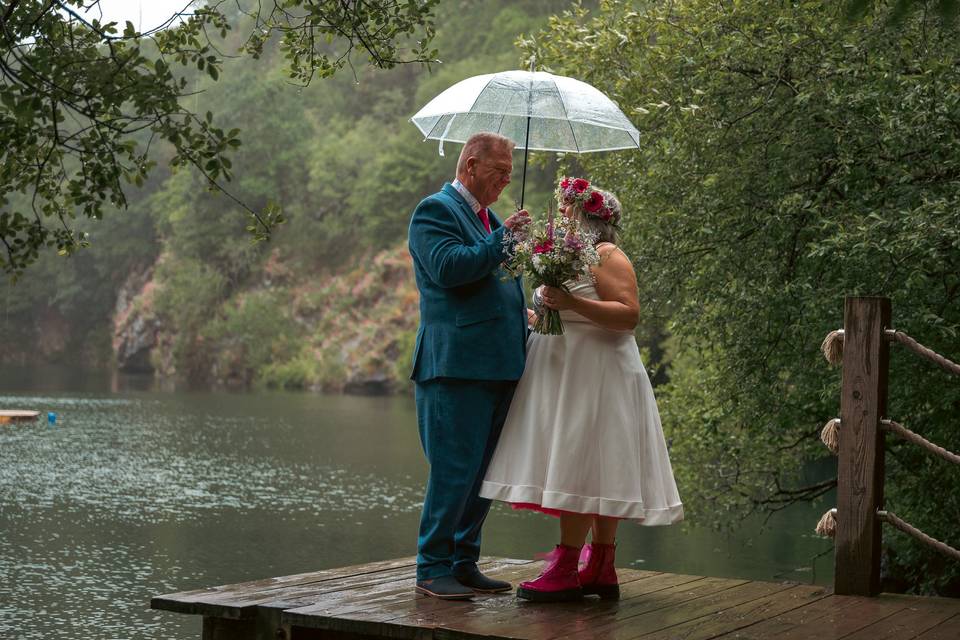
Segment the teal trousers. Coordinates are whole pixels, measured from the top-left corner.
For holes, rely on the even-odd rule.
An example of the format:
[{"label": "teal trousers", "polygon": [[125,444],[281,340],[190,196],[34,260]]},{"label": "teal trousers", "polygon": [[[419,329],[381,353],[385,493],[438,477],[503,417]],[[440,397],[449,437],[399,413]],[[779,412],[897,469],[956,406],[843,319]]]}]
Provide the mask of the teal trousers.
[{"label": "teal trousers", "polygon": [[426,580],[448,575],[464,575],[474,571],[480,554],[481,528],[490,506],[490,500],[479,497],[478,493],[504,423],[517,381],[492,381],[440,378],[417,383],[415,393],[420,438],[430,468],[419,529],[417,564],[417,580]]}]

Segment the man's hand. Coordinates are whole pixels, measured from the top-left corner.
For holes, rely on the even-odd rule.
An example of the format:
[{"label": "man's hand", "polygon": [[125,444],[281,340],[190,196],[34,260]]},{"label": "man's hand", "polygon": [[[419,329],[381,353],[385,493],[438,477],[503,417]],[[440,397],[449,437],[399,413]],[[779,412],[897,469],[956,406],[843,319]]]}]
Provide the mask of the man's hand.
[{"label": "man's hand", "polygon": [[532,221],[528,211],[524,209],[514,214],[505,220],[504,225],[508,230],[513,231],[521,229]]}]

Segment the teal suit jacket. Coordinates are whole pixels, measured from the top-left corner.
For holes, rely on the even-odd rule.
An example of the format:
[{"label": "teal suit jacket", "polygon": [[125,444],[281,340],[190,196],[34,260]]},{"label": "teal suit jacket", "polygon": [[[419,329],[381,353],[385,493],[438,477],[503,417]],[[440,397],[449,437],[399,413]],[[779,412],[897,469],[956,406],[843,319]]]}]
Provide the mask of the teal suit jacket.
[{"label": "teal suit jacket", "polygon": [[451,183],[446,183],[441,191],[426,198],[415,209],[409,226],[408,243],[420,296],[420,321],[414,353],[412,379],[421,382],[437,378],[451,378],[489,380],[519,380],[524,368],[527,331],[526,305],[520,278],[503,280],[500,265],[505,257],[503,239],[505,228],[493,213],[489,211],[492,233],[488,234],[477,216]]}]

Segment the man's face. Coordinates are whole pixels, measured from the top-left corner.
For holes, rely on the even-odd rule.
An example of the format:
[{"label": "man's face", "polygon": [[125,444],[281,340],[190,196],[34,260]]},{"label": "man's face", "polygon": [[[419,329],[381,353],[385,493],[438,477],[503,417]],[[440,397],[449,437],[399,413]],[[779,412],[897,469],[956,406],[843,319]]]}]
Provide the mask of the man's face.
[{"label": "man's face", "polygon": [[497,201],[504,188],[510,183],[512,170],[512,153],[505,147],[495,147],[485,158],[476,158],[474,162],[475,176],[472,192],[482,206],[485,207]]}]

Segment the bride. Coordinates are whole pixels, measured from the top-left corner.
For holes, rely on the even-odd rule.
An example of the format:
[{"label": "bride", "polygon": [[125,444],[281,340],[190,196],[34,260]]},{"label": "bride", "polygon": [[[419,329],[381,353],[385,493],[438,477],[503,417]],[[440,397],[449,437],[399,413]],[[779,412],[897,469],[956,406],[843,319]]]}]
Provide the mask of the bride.
[{"label": "bride", "polygon": [[[619,520],[632,520],[642,525],[669,525],[683,520],[683,509],[673,475],[651,384],[640,358],[633,332],[639,315],[636,277],[630,260],[616,244],[621,205],[613,194],[592,188],[587,180],[564,178],[557,190],[560,214],[578,220],[585,231],[595,234],[600,264],[592,268],[592,276],[567,284],[569,291],[543,286],[534,295],[535,307],[559,310],[566,332],[559,336],[531,334],[528,340],[526,368],[516,390],[503,430],[480,491],[480,496],[560,517],[560,543],[548,557],[547,568],[534,580],[521,583],[517,596],[536,601],[569,600],[592,594],[611,600],[620,597],[614,563],[615,537]],[[583,545],[592,529],[591,544]]]}]

